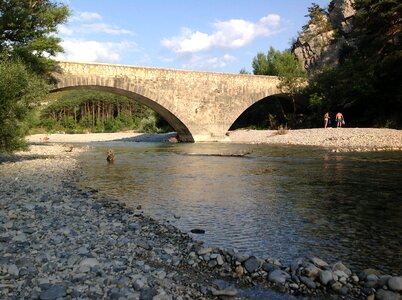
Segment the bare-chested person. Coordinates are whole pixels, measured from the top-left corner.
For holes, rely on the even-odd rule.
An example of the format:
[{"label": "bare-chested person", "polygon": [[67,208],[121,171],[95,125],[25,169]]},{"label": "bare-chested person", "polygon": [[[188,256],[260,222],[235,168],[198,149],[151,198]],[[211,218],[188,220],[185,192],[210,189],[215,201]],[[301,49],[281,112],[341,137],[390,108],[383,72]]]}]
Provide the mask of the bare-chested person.
[{"label": "bare-chested person", "polygon": [[342,126],[344,123],[344,118],[342,113],[338,112],[336,115],[335,119],[337,123],[337,127],[342,127]]}]

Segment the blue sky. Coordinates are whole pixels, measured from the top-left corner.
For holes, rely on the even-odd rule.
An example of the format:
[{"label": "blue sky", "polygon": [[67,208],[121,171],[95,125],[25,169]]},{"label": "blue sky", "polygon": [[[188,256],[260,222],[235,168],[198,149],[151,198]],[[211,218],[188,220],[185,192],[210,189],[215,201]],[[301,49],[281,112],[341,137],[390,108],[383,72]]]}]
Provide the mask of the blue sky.
[{"label": "blue sky", "polygon": [[164,68],[199,70],[232,73],[238,73],[242,67],[252,72],[251,61],[258,52],[267,52],[270,46],[280,51],[289,48],[292,39],[307,21],[307,8],[314,2],[326,8],[330,0],[317,0],[313,1],[299,0],[144,0],[59,0],[69,6],[73,13],[68,22],[60,26],[58,36],[63,39],[62,45],[66,51],[57,59],[76,61],[109,63]]}]

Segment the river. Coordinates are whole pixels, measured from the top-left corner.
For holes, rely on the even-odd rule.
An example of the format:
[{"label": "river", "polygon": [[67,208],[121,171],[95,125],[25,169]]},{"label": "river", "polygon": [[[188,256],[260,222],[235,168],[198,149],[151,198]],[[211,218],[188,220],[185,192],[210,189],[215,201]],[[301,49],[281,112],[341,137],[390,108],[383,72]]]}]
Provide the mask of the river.
[{"label": "river", "polygon": [[[266,258],[278,258],[286,265],[298,257],[318,256],[330,263],[341,261],[356,271],[369,267],[382,270],[389,274],[400,274],[402,270],[402,152],[332,153],[328,150],[316,147],[228,144],[184,144],[109,142],[92,144],[93,148],[80,157],[84,175],[80,177],[80,186],[96,189],[101,197],[110,197],[124,202],[135,209],[140,205],[143,212],[163,222],[170,222],[186,233],[195,228],[206,230],[205,234],[192,235],[210,245],[217,245]],[[115,151],[115,162],[111,164],[106,163],[106,152],[110,147]],[[229,156],[248,152],[245,156]]]}]

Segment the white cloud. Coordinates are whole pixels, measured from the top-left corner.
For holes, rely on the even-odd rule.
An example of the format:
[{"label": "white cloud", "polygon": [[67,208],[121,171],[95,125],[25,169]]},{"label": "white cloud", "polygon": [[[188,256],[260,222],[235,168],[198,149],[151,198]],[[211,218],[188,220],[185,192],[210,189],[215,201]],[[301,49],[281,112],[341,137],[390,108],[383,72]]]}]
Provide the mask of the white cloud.
[{"label": "white cloud", "polygon": [[95,12],[79,12],[79,13],[71,18],[71,20],[75,21],[86,22],[96,20],[101,20],[102,18],[103,17],[99,14]]},{"label": "white cloud", "polygon": [[104,33],[114,35],[120,35],[124,34],[133,35],[133,33],[129,30],[123,29],[116,26],[103,23],[92,23],[90,24],[85,24],[81,25],[80,30],[84,33]]},{"label": "white cloud", "polygon": [[188,63],[181,65],[185,69],[202,69],[206,70],[213,69],[217,69],[221,68],[226,67],[228,63],[237,60],[235,57],[230,55],[226,54],[222,57],[211,56],[197,55],[194,54],[190,56],[189,61]]},{"label": "white cloud", "polygon": [[194,53],[219,48],[219,49],[238,48],[244,47],[255,39],[262,36],[268,36],[276,33],[280,24],[280,16],[278,15],[271,14],[261,18],[258,22],[254,23],[240,19],[232,19],[228,21],[222,21],[214,23],[213,26],[215,29],[214,33],[209,34],[198,31],[193,31],[187,28],[184,28],[179,36],[163,39],[160,43],[168,49],[178,54]]},{"label": "white cloud", "polygon": [[103,19],[101,15],[97,13],[93,12],[79,12],[77,15],[73,16],[67,24],[63,25],[59,25],[58,29],[60,34],[66,36],[89,34],[103,33],[111,35],[135,35],[131,30],[121,28],[115,25],[108,24],[103,22],[95,22]]},{"label": "white cloud", "polygon": [[61,60],[80,61],[89,62],[98,62],[111,63],[118,62],[121,58],[120,54],[124,51],[135,49],[138,46],[134,43],[130,42],[124,42],[114,43],[108,42],[104,43],[95,41],[75,40],[64,40],[61,44],[65,51],[65,53],[62,53],[57,56],[56,59]]},{"label": "white cloud", "polygon": [[73,30],[62,24],[60,25],[58,25],[58,33],[62,35],[69,36],[73,35],[74,34],[74,30]]}]

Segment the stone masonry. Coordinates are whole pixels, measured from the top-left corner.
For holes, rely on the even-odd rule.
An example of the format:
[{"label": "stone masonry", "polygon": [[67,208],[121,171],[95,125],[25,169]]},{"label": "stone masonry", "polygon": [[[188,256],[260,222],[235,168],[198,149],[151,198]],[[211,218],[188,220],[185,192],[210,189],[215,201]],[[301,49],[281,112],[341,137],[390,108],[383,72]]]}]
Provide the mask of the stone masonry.
[{"label": "stone masonry", "polygon": [[59,72],[55,72],[54,76],[58,81],[54,90],[88,88],[109,91],[127,96],[148,106],[161,115],[177,132],[181,141],[197,142],[222,141],[227,139],[225,134],[238,117],[249,107],[260,100],[273,95],[282,94],[278,87],[279,79],[273,76],[261,76],[180,70],[93,63],[59,62]]}]

